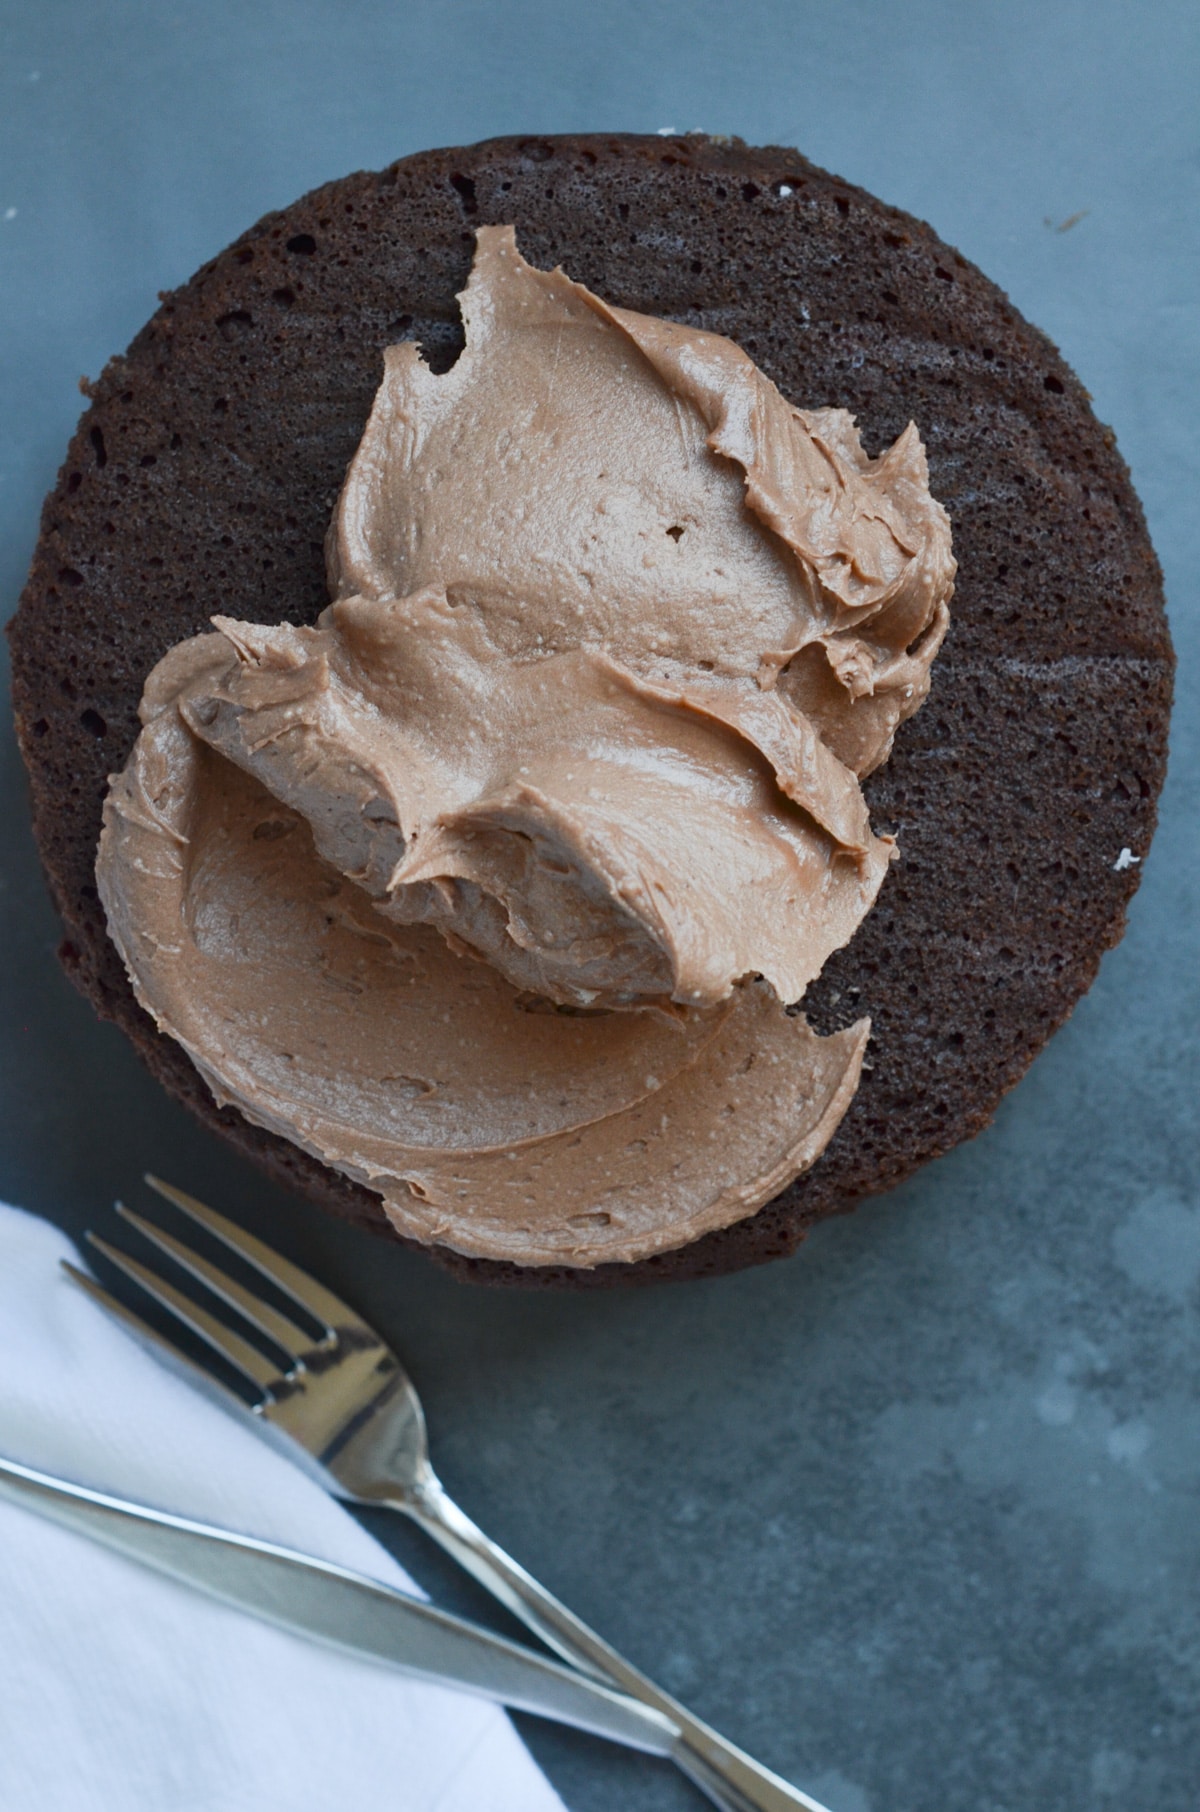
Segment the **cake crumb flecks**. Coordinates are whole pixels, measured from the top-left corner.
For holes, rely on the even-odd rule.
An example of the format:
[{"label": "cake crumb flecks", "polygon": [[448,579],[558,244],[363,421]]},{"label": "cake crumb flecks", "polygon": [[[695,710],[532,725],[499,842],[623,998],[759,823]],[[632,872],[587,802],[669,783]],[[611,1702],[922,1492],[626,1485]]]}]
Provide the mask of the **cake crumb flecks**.
[{"label": "cake crumb flecks", "polygon": [[1115,872],[1121,872],[1141,862],[1141,857],[1135,854],[1127,847],[1123,847],[1113,865]]}]

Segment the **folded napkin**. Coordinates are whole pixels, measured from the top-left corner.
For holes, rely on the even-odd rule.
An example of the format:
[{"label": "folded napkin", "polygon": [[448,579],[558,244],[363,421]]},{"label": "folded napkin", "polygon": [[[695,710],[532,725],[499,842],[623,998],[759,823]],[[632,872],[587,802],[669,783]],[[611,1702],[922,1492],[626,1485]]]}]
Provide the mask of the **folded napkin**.
[{"label": "folded napkin", "polygon": [[[465,1694],[412,1681],[262,1624],[15,1507],[0,1502],[0,1807],[10,1812],[287,1812],[338,1805],[401,1812],[560,1812],[562,1805],[500,1709]],[[57,1261],[73,1249],[54,1227],[0,1204],[0,1453],[25,1464],[145,1503],[289,1545],[415,1591],[400,1567],[342,1508],[254,1432],[157,1364],[61,1275]]]}]

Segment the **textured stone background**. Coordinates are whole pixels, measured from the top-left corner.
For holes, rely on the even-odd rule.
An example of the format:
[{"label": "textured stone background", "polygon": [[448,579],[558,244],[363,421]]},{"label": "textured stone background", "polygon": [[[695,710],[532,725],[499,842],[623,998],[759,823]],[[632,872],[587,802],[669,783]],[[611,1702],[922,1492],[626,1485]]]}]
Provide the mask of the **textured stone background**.
[{"label": "textured stone background", "polygon": [[[152,1166],[241,1215],[357,1299],[402,1348],[427,1397],[440,1469],[468,1509],[572,1604],[707,1717],[841,1812],[1195,1811],[1200,1773],[1200,1166],[1197,1153],[1198,613],[1200,554],[1200,13],[1185,1],[913,0],[903,8],[852,0],[596,0],[578,12],[551,0],[184,0],[4,1],[0,6],[0,593],[14,605],[48,487],[81,404],[74,383],[127,343],[155,301],[259,214],[324,179],[423,147],[513,131],[702,127],[787,144],[933,222],[1057,340],[1119,435],[1163,562],[1181,665],[1171,778],[1126,942],[986,1135],[766,1271],[652,1293],[541,1299],[473,1292],[274,1193],[158,1094],[117,1034],[99,1026],[59,974],[10,732],[0,741],[0,1193],[79,1230]],[[667,1768],[524,1721],[528,1736],[575,1812],[662,1812],[699,1803]],[[396,1550],[448,1603],[485,1615],[483,1601],[403,1529]]]}]

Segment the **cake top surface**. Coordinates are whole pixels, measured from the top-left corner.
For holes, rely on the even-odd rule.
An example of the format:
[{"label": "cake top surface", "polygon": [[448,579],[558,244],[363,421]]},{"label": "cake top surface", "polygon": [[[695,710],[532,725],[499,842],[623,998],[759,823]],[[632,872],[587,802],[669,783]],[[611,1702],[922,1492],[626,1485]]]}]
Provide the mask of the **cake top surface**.
[{"label": "cake top surface", "polygon": [[1163,768],[1171,667],[1157,568],[1122,460],[1069,368],[992,284],[926,226],[781,148],[595,135],[562,139],[518,138],[428,153],[326,186],[256,225],[173,296],[98,382],[53,494],[13,640],[15,694],[43,859],[67,924],[66,962],[103,1013],[118,1019],[169,1089],[278,1177],[369,1226],[386,1224],[375,1198],[298,1149],[215,1106],[196,1066],[139,1011],[105,927],[92,872],[105,780],[132,748],[144,676],[174,641],[207,629],[213,601],[256,596],[255,621],[313,623],[328,603],[321,538],[377,389],[383,347],[416,338],[436,371],[448,371],[460,344],[458,304],[479,224],[515,222],[522,251],[542,269],[559,263],[616,306],[725,334],[796,404],[818,394],[851,412],[872,451],[920,421],[934,493],[951,513],[959,566],[952,630],[938,659],[932,703],[901,729],[889,761],[863,783],[874,824],[900,833],[905,857],[857,935],[806,991],[804,1012],[824,1032],[872,1013],[872,1063],[838,1136],[807,1176],[758,1214],[645,1266],[532,1271],[442,1256],[467,1275],[553,1284],[704,1274],[789,1251],[814,1219],[893,1182],[981,1125],[1090,980],[1101,952],[1118,937],[1140,866],[1113,867],[1121,848],[1145,854]]}]

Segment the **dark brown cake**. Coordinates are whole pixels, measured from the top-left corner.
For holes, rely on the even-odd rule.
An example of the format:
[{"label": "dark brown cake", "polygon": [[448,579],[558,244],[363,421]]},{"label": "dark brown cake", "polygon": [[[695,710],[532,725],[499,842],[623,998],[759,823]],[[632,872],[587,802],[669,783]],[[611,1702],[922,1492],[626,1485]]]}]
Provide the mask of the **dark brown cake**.
[{"label": "dark brown cake", "polygon": [[426,154],[332,183],[260,222],[174,294],[97,383],[45,512],[31,575],[11,630],[17,723],[31,778],[37,842],[66,931],[62,961],[100,1013],[121,1025],[163,1085],[274,1177],[358,1224],[390,1232],[375,1196],[215,1103],[187,1057],[138,1007],[106,930],[93,871],[106,778],[130,753],[144,677],[172,644],[205,628],[215,610],[264,622],[312,622],[327,600],[321,545],[336,493],[367,418],[388,342],[415,337],[442,370],[462,344],[457,305],[480,222],[515,222],[522,252],[627,308],[682,320],[733,337],[796,404],[851,409],[872,452],[915,419],[928,449],[932,492],[950,511],[959,570],[951,633],[934,667],[932,695],[865,788],[876,828],[898,831],[902,855],[868,920],[808,993],[804,1010],[820,1030],[872,1015],[871,1066],[839,1131],[816,1167],[754,1217],[640,1265],[533,1270],[434,1252],[454,1272],[484,1281],[586,1286],[720,1273],[791,1251],[814,1221],[892,1184],[980,1128],[1093,979],[1102,952],[1119,938],[1140,870],[1119,855],[1146,852],[1164,769],[1172,667],[1157,565],[1125,466],[1073,373],[995,286],[922,224],[814,167],[793,151],[709,139],[602,136],[502,140]]}]

